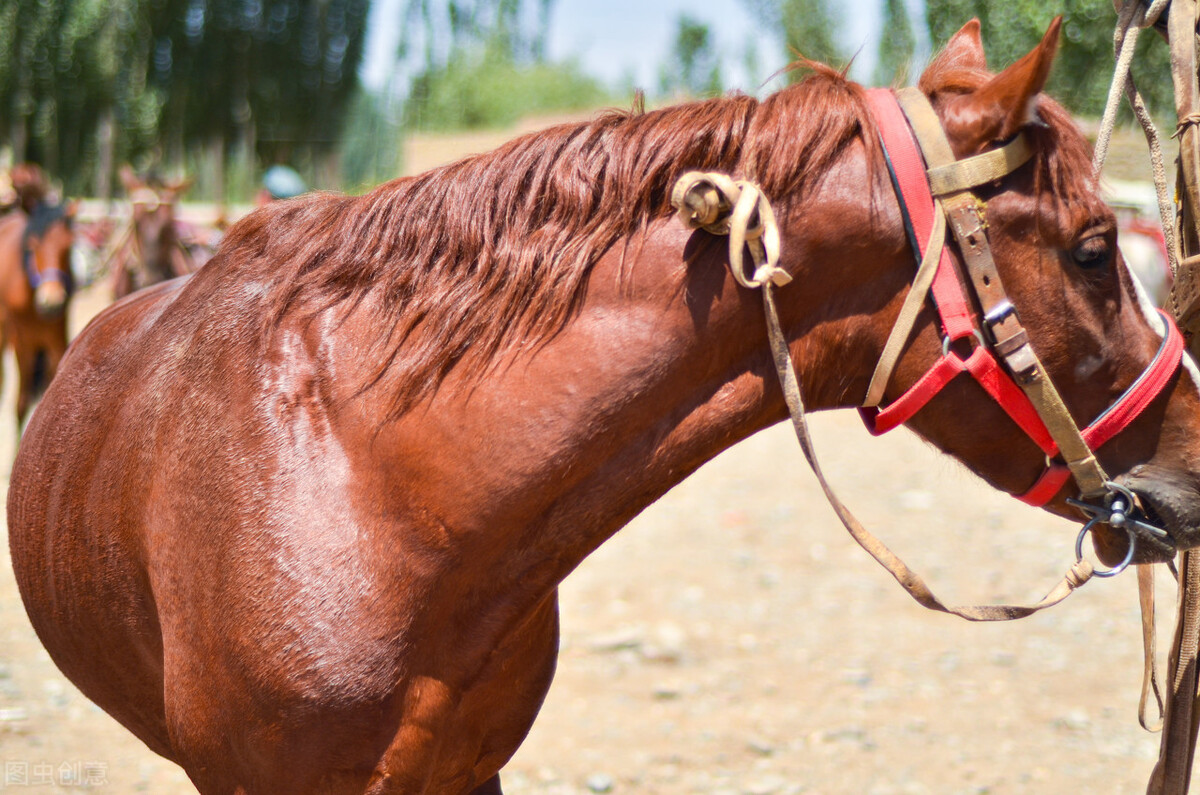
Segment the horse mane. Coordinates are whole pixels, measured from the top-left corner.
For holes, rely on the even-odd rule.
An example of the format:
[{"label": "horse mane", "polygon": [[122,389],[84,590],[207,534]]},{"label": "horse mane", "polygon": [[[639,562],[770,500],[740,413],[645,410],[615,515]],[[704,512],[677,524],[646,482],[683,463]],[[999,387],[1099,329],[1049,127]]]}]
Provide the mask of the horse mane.
[{"label": "horse mane", "polygon": [[719,170],[757,180],[774,202],[784,206],[803,197],[870,123],[863,89],[828,67],[812,64],[805,79],[760,101],[741,94],[654,110],[607,111],[586,123],[566,124],[520,137],[495,150],[412,177],[392,181],[359,198],[320,193],[272,203],[247,216],[229,231],[219,257],[235,267],[272,272],[261,336],[269,340],[272,328],[289,313],[370,307],[381,314],[374,361],[381,362],[365,389],[387,377],[397,415],[434,390],[452,368],[464,367],[479,375],[509,347],[541,342],[560,330],[582,303],[591,267],[611,247],[645,232],[651,223],[673,214],[668,194],[677,176],[692,169]]}]

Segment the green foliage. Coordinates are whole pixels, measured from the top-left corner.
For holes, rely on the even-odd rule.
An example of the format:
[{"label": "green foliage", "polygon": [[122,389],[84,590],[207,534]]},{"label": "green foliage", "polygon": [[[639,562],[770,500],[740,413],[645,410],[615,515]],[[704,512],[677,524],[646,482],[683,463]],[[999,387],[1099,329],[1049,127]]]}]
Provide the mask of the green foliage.
[{"label": "green foliage", "polygon": [[835,34],[838,21],[832,12],[828,0],[744,0],[745,5],[770,29],[784,31],[785,56],[790,62],[800,57],[836,66],[844,64],[846,59],[836,41]]},{"label": "green foliage", "polygon": [[609,94],[596,80],[585,75],[576,63],[551,64],[547,63],[518,64],[508,57],[461,53],[444,66],[422,73],[413,82],[405,110],[405,119],[408,126],[425,130],[472,129],[503,127],[531,114],[592,108],[609,101]]},{"label": "green foliage", "polygon": [[[369,0],[11,0],[0,5],[0,144],[13,148],[15,157],[40,161],[73,191],[87,190],[92,182],[103,184],[120,162],[129,160],[162,168],[181,168],[190,151],[218,144],[232,158],[240,147],[249,161],[315,156],[333,150],[341,134],[342,112],[356,86]],[[110,144],[103,131],[116,131]]]},{"label": "green foliage", "polygon": [[[981,21],[983,39],[991,69],[1004,68],[1036,46],[1055,15],[1063,14],[1064,21],[1057,59],[1047,87],[1048,92],[1076,113],[1098,116],[1102,113],[1112,75],[1113,53],[1112,40],[1116,17],[1112,3],[1099,0],[1064,0],[1054,3],[1013,0],[1001,3],[984,0],[927,0],[927,19],[932,40],[938,47],[974,16]],[[1133,68],[1135,80],[1153,113],[1162,115],[1173,114],[1174,103],[1167,47],[1161,37],[1149,30],[1140,35]]]},{"label": "green foliage", "polygon": [[356,93],[347,110],[340,156],[342,183],[347,190],[358,191],[397,177],[400,172],[401,126],[389,116],[380,97],[361,87]]},{"label": "green foliage", "polygon": [[905,85],[908,81],[908,74],[915,48],[915,40],[912,26],[904,0],[884,0],[884,16],[874,79],[875,85]]},{"label": "green foliage", "polygon": [[408,0],[405,10],[406,27],[400,46],[400,58],[417,67],[410,83],[403,114],[405,125],[424,130],[473,129],[507,126],[529,114],[586,109],[609,101],[609,93],[574,62],[551,64],[544,60],[548,18],[554,0]]},{"label": "green foliage", "polygon": [[686,14],[678,16],[676,34],[670,58],[660,71],[660,90],[663,95],[681,94],[692,97],[715,96],[721,94],[723,90],[718,55],[714,47],[709,27]]}]

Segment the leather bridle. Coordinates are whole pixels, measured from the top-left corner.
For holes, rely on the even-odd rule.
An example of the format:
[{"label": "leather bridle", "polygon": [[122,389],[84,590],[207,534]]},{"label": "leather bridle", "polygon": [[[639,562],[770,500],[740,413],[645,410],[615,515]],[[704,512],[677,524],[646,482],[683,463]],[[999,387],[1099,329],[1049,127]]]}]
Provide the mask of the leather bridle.
[{"label": "leather bridle", "polygon": [[[1073,477],[1086,502],[1068,499],[1090,517],[1078,536],[1076,561],[1053,589],[1034,605],[950,606],[938,598],[923,580],[854,517],[827,482],[814,449],[797,377],[773,295],[793,280],[779,265],[780,237],[770,205],[756,184],[716,172],[687,172],[673,186],[671,200],[684,226],[729,237],[729,267],[738,285],[761,291],[770,350],[797,440],[831,507],[851,535],[921,606],[975,621],[1001,621],[1024,617],[1060,602],[1093,576],[1113,576],[1132,562],[1138,532],[1149,532],[1170,543],[1164,531],[1143,520],[1135,494],[1109,479],[1092,451],[1120,432],[1161,393],[1182,364],[1182,341],[1178,330],[1167,317],[1165,340],[1150,366],[1112,406],[1082,432],[1078,428],[1033,349],[997,273],[987,238],[983,204],[970,189],[1002,179],[1029,160],[1031,153],[1023,134],[997,149],[960,161],[955,159],[930,103],[917,89],[903,89],[895,95],[885,89],[867,92],[919,267],[868,390],[864,419],[877,434],[908,420],[957,375],[968,371],[1047,455],[1047,468],[1034,486],[1019,497],[1032,504],[1046,504]],[[931,293],[946,342],[940,359],[916,384],[882,410],[877,407],[915,322]],[[1082,539],[1099,522],[1123,529],[1129,537],[1128,555],[1118,567],[1099,572],[1082,556]],[[947,225],[953,230],[964,262],[963,274],[944,239]],[[971,285],[979,313],[959,282]],[[744,248],[752,252],[753,266],[744,264]],[[973,347],[964,358],[956,348]]]},{"label": "leather bridle", "polygon": [[[1129,500],[1129,493],[1112,483],[1092,452],[1122,431],[1159,396],[1181,366],[1184,340],[1172,319],[1162,314],[1167,331],[1151,364],[1109,408],[1082,431],[1078,428],[1036,354],[997,273],[987,237],[984,204],[971,188],[997,181],[1026,163],[1032,155],[1023,133],[1001,147],[972,158],[956,161],[933,108],[921,91],[911,88],[896,92],[880,89],[868,91],[868,101],[877,123],[889,170],[917,259],[932,275],[919,274],[906,303],[921,306],[931,293],[944,337],[943,355],[912,387],[881,409],[878,405],[899,353],[910,332],[915,313],[899,319],[872,382],[861,414],[872,433],[882,433],[910,419],[960,373],[969,373],[1046,455],[1047,466],[1032,487],[1016,497],[1038,507],[1052,500],[1073,476],[1084,500]],[[950,226],[961,253],[961,266],[944,241],[944,226]],[[960,340],[971,346],[968,356],[960,353]],[[974,305],[964,289],[966,284],[973,291]]]}]

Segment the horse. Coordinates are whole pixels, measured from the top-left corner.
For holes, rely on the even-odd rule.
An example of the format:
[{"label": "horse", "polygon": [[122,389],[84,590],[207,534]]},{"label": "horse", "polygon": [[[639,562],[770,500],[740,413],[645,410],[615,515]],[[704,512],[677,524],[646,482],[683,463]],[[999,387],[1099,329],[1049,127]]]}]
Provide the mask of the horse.
[{"label": "horse", "polygon": [[34,403],[54,376],[68,345],[67,308],[75,287],[70,266],[74,236],[72,222],[75,211],[74,204],[36,203],[29,214],[18,208],[0,218],[0,315],[3,319],[0,335],[0,351],[7,344],[12,346],[17,365],[19,384],[16,404],[17,428],[22,428]]},{"label": "horse", "polygon": [[108,267],[111,273],[114,298],[119,299],[138,289],[189,273],[196,268],[190,253],[180,241],[177,228],[176,207],[179,198],[190,186],[191,180],[185,178],[167,181],[155,178],[143,179],[137,176],[131,168],[126,167],[120,170],[120,177],[131,203],[130,225],[119,236],[108,258]]},{"label": "horse", "polygon": [[[529,731],[553,678],[559,637],[557,586],[580,562],[635,515],[723,449],[788,416],[769,340],[778,338],[811,411],[860,406],[915,277],[909,213],[898,200],[873,103],[878,97],[831,68],[811,63],[805,78],[762,100],[741,94],[654,110],[613,111],[518,138],[495,151],[383,185],[361,197],[315,194],[258,208],[231,228],[212,261],[188,278],[152,286],[108,307],[78,336],[28,428],[11,477],[8,512],[12,566],[33,628],[63,674],[154,751],[179,764],[204,795],[283,793],[501,793],[500,772]],[[1123,415],[1120,431],[1093,451],[1115,488],[1141,505],[1154,534],[1093,522],[1093,545],[1103,563],[1161,561],[1200,542],[1200,371],[1181,360],[1178,332],[1146,302],[1118,254],[1114,216],[1098,196],[1087,142],[1063,109],[1041,93],[1058,43],[1059,19],[1033,51],[997,75],[987,72],[977,21],[965,25],[924,72],[919,86],[957,158],[989,157],[1022,141],[1027,159],[975,188],[976,238],[985,235],[1011,305],[982,313],[967,306],[952,337],[934,301],[923,299],[879,403],[890,410],[935,366],[1032,350],[1075,422]],[[1033,389],[1046,385],[1007,357],[990,378],[949,377],[904,424],[1001,491],[1028,497],[1056,461],[991,395],[1011,369]],[[776,302],[772,311],[730,266],[738,249],[712,231],[679,224],[671,188],[693,170],[752,181],[775,212],[775,235],[762,234]],[[1042,493],[1045,508],[1078,526],[1085,467]],[[964,248],[939,249],[955,285]],[[1148,371],[1161,387],[1128,407]],[[1026,341],[998,333],[1018,316]],[[781,337],[763,328],[775,316]]]}]

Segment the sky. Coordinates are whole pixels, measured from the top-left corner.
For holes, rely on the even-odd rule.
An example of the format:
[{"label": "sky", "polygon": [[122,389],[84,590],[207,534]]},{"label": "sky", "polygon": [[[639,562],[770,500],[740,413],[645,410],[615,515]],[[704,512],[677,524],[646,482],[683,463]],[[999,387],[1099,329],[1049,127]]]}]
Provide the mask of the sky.
[{"label": "sky", "polygon": [[[659,68],[670,51],[678,17],[684,13],[708,25],[722,59],[722,71],[727,87],[757,93],[762,80],[787,63],[778,35],[756,23],[741,0],[556,0],[551,19],[549,51],[552,60],[577,59],[586,71],[614,87],[625,86],[631,77],[634,85],[652,92],[658,87]],[[841,43],[846,53],[858,53],[851,76],[865,81],[873,69],[884,0],[846,0],[828,4],[841,18]],[[368,27],[367,50],[362,71],[363,82],[374,89],[385,86],[399,35],[399,18],[403,0],[374,0]],[[918,38],[924,32],[922,0],[907,0]],[[752,41],[758,54],[759,74],[750,75],[744,63],[748,44]]]}]

